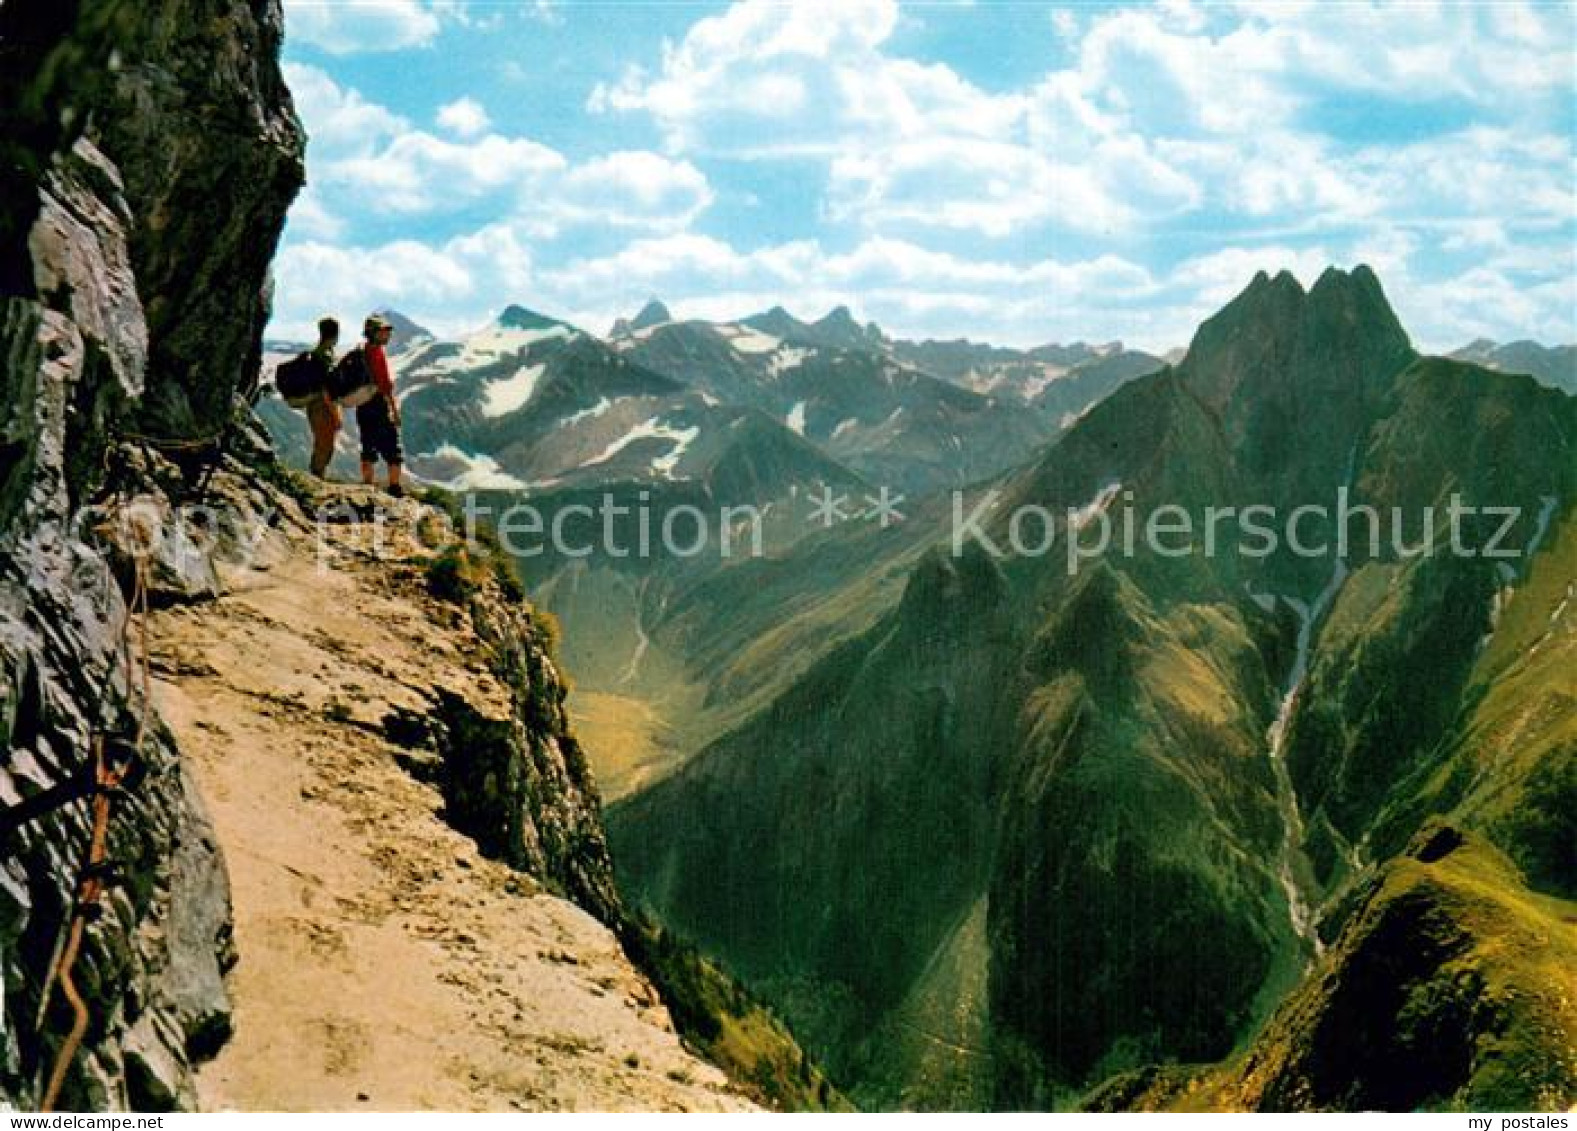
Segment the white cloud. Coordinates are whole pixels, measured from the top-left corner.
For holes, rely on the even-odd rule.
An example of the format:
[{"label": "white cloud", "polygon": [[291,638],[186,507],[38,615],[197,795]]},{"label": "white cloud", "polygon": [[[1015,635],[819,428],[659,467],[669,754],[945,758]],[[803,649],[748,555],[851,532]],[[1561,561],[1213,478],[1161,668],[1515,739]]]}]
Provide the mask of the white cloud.
[{"label": "white cloud", "polygon": [[306,43],[334,55],[393,51],[426,45],[436,37],[441,27],[439,12],[446,9],[454,12],[456,5],[425,4],[417,0],[284,0],[286,41]]},{"label": "white cloud", "polygon": [[1146,269],[1110,254],[1086,261],[1041,260],[1025,264],[961,257],[886,237],[869,238],[847,252],[829,252],[814,241],[793,241],[744,252],[712,237],[683,234],[635,240],[611,255],[577,259],[537,273],[538,290],[569,310],[593,311],[590,324],[599,325],[656,293],[684,316],[730,319],[783,303],[811,318],[837,305],[848,305],[899,333],[954,335],[965,325],[971,334],[1024,344],[1039,343],[1061,334],[1088,335],[1092,326],[1113,327],[1122,316],[1113,310],[1161,290]]},{"label": "white cloud", "polygon": [[[1398,183],[1347,142],[1320,133],[1318,117],[1328,98],[1383,98],[1428,106],[1447,96],[1490,112],[1524,113],[1531,106],[1556,117],[1533,134],[1557,124],[1570,78],[1571,27],[1558,10],[1521,4],[1368,6],[1295,4],[1203,7],[1186,1],[1053,19],[1053,32],[1077,44],[1073,63],[1022,89],[987,92],[946,66],[899,57],[889,49],[896,13],[886,2],[828,8],[742,0],[718,16],[701,20],[649,70],[632,66],[618,83],[598,85],[588,102],[592,111],[647,113],[674,153],[825,160],[828,216],[874,231],[935,227],[1001,238],[1045,227],[1132,237],[1202,208],[1222,210],[1274,232],[1319,215],[1327,223],[1375,219],[1387,210],[1383,189]],[[1551,171],[1570,180],[1569,162],[1543,161],[1544,199]],[[1420,201],[1421,185],[1405,184],[1407,200]]]},{"label": "white cloud", "polygon": [[349,325],[375,308],[391,307],[420,316],[419,320],[439,333],[459,333],[476,325],[516,298],[526,294],[532,282],[531,253],[507,226],[492,225],[482,230],[435,245],[416,240],[399,240],[375,247],[345,247],[314,240],[287,243],[275,260],[276,304],[271,333],[280,337],[304,336],[324,311],[334,313]]},{"label": "white cloud", "polygon": [[[1114,199],[1105,173],[1028,144],[1027,129],[1033,100],[1025,94],[996,95],[978,88],[944,65],[891,57],[880,50],[895,27],[896,9],[886,2],[832,8],[745,0],[718,17],[698,22],[679,45],[666,51],[658,76],[632,68],[616,86],[598,86],[589,103],[594,112],[644,110],[652,116],[672,150],[706,155],[719,152],[750,157],[816,157],[828,161],[827,202],[831,217],[873,228],[930,226],[1002,236],[1031,224],[1051,223],[1095,231],[1132,219],[1133,212]],[[1153,181],[1175,192],[1179,178],[1166,171]]]},{"label": "white cloud", "polygon": [[309,184],[297,197],[291,207],[288,218],[288,232],[290,238],[333,241],[343,238],[347,232],[347,225],[343,219],[332,214],[324,204],[315,186]]},{"label": "white cloud", "polygon": [[581,224],[669,231],[685,227],[713,203],[714,194],[704,174],[693,163],[646,151],[621,150],[574,163],[556,150],[530,139],[488,132],[486,110],[468,97],[446,105],[437,111],[437,122],[460,136],[441,136],[413,127],[407,120],[343,87],[316,68],[292,64],[286,72],[312,143],[311,176],[313,199],[302,214],[301,236],[331,238],[330,212],[400,222],[427,221],[487,204],[502,223],[543,238]]},{"label": "white cloud", "polygon": [[1183,260],[1162,273],[1113,253],[1080,260],[1036,259],[1025,262],[950,254],[891,237],[870,237],[846,251],[828,250],[815,240],[795,240],[744,251],[711,236],[683,233],[637,238],[610,254],[534,263],[529,235],[508,224],[497,224],[432,246],[404,239],[378,248],[338,248],[319,242],[289,245],[278,259],[279,295],[275,335],[304,334],[324,310],[350,318],[380,305],[392,305],[446,334],[477,326],[514,300],[595,329],[660,294],[677,316],[728,320],[781,303],[807,319],[843,304],[900,336],[970,337],[1017,345],[1118,338],[1158,353],[1188,342],[1197,326],[1247,285],[1256,272],[1289,270],[1309,286],[1329,264],[1375,266],[1400,317],[1420,348],[1443,352],[1473,337],[1567,339],[1577,294],[1577,274],[1529,284],[1493,259],[1450,278],[1418,278],[1411,264],[1421,241],[1404,233],[1356,246],[1341,244],[1230,246]]},{"label": "white cloud", "polygon": [[418,130],[398,135],[379,151],[329,163],[323,179],[360,199],[365,206],[379,213],[430,213],[456,209],[487,196],[504,193],[516,194],[532,185],[538,177],[565,169],[567,160],[552,149],[529,140],[492,134],[465,142],[450,141]]},{"label": "white cloud", "polygon": [[851,137],[917,136],[958,131],[983,137],[1015,113],[1011,100],[997,100],[966,83],[946,66],[889,58],[879,51],[897,24],[897,5],[889,0],[829,5],[775,3],[771,0],[741,0],[721,15],[697,21],[678,45],[666,48],[658,74],[632,66],[616,84],[598,84],[588,102],[593,112],[644,111],[652,116],[672,150],[700,152],[837,153]]},{"label": "white cloud", "polygon": [[825,9],[744,0],[721,16],[698,22],[679,45],[666,51],[657,75],[632,68],[617,85],[597,87],[589,104],[595,112],[642,110],[651,115],[671,150],[761,158],[819,158],[826,161],[828,215],[876,231],[933,227],[1002,238],[1040,225],[1094,233],[1122,230],[1193,207],[1202,195],[1187,173],[1171,165],[1138,132],[1121,132],[1113,112],[1099,108],[1079,83],[1050,78],[1038,87],[1004,93],[984,91],[945,65],[897,57],[884,50],[894,24],[891,5],[873,4],[838,10],[838,19],[827,18]]},{"label": "white cloud", "polygon": [[368,152],[409,128],[409,123],[383,106],[367,101],[358,92],[342,87],[319,68],[295,63],[286,63],[283,70],[299,116],[307,128],[310,158],[315,166],[319,160]]},{"label": "white cloud", "polygon": [[377,152],[328,163],[322,179],[368,215],[429,219],[489,201],[500,220],[541,238],[551,237],[578,224],[670,230],[685,227],[713,202],[713,193],[704,175],[693,164],[644,151],[620,151],[573,164],[557,151],[527,139],[491,134],[460,143],[418,131],[398,136]]},{"label": "white cloud", "polygon": [[529,16],[540,23],[549,26],[561,26],[564,20],[561,0],[533,0],[529,8]]},{"label": "white cloud", "polygon": [[[1067,63],[1018,87],[978,87],[953,68],[897,54],[899,12],[890,0],[833,6],[746,0],[694,24],[660,55],[591,91],[589,111],[635,115],[656,130],[652,147],[579,158],[491,129],[482,106],[468,97],[437,110],[435,136],[305,66],[289,70],[313,143],[311,190],[292,214],[290,241],[300,240],[292,278],[311,285],[311,266],[361,302],[356,273],[388,261],[419,271],[431,295],[377,297],[433,319],[476,320],[512,299],[598,325],[658,292],[681,312],[719,318],[787,301],[811,315],[843,302],[903,332],[1029,341],[1123,336],[1158,349],[1176,345],[1261,268],[1313,279],[1328,262],[1375,265],[1409,331],[1427,348],[1446,348],[1472,334],[1570,340],[1575,328],[1570,9],[1507,2],[1488,5],[1163,4],[1053,15],[1043,23],[1047,46]],[[747,189],[706,176],[736,161],[793,161],[819,178],[821,227],[759,247],[723,228],[698,229],[715,199],[743,200]],[[446,235],[328,257],[328,244],[345,237],[347,215]],[[566,261],[567,234],[598,231],[598,250],[623,229],[627,244]],[[453,225],[479,213],[497,217],[482,230],[451,237]],[[465,16],[431,3],[418,9],[435,20]],[[1058,250],[1063,234],[1075,235],[1079,252]]]},{"label": "white cloud", "polygon": [[1550,342],[1570,341],[1572,312],[1577,309],[1577,276],[1570,274],[1530,286],[1491,266],[1479,266],[1455,276],[1422,282],[1410,290],[1404,316],[1412,312],[1417,320],[1409,327],[1419,341],[1431,350],[1444,351],[1481,336],[1502,341],[1530,337]]},{"label": "white cloud", "polygon": [[463,138],[472,138],[486,132],[492,123],[484,107],[471,97],[463,97],[440,107],[435,119],[439,126]]},{"label": "white cloud", "polygon": [[628,227],[685,228],[715,199],[706,177],[689,161],[676,161],[647,151],[620,151],[586,161],[567,170],[553,199],[543,202],[549,213],[566,220],[604,223]]}]

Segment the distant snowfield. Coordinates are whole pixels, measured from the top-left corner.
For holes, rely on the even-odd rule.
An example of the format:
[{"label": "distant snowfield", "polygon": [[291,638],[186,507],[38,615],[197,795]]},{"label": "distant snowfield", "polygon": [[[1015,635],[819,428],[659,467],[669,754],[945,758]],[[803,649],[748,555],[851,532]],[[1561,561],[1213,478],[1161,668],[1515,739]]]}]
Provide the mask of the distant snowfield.
[{"label": "distant snowfield", "polygon": [[502,416],[520,409],[530,400],[546,368],[545,364],[522,366],[512,377],[488,382],[485,386],[482,407],[483,414],[490,418]]},{"label": "distant snowfield", "polygon": [[653,438],[666,439],[674,445],[667,453],[653,459],[651,464],[653,471],[670,480],[678,463],[690,445],[701,434],[699,425],[681,429],[664,424],[659,417],[652,417],[613,442],[598,456],[582,464],[583,469],[606,462],[630,445],[644,439]]},{"label": "distant snowfield", "polygon": [[1040,375],[1024,382],[1020,395],[1023,400],[1032,400],[1039,396],[1050,384],[1066,375],[1067,368],[1049,364],[1042,364],[1040,368]]},{"label": "distant snowfield", "polygon": [[806,401],[800,401],[795,404],[787,415],[786,424],[789,429],[804,437],[806,424]]},{"label": "distant snowfield", "polygon": [[561,425],[565,427],[574,425],[582,421],[603,416],[611,407],[614,402],[604,395],[594,406],[579,410],[564,418]]},{"label": "distant snowfield", "polygon": [[728,339],[733,348],[742,353],[753,354],[765,354],[776,350],[781,343],[779,339],[749,327],[735,324],[727,324],[716,327],[718,333]]},{"label": "distant snowfield", "polygon": [[779,377],[784,373],[803,364],[805,360],[811,356],[814,351],[801,347],[790,347],[786,346],[777,350],[768,361],[768,375],[773,378]]},{"label": "distant snowfield", "polygon": [[422,373],[449,373],[477,368],[495,363],[502,358],[519,352],[538,342],[556,338],[567,339],[577,335],[577,331],[562,325],[541,329],[520,329],[495,325],[464,338],[458,355],[440,359],[419,368]]},{"label": "distant snowfield", "polygon": [[453,491],[482,490],[521,490],[527,487],[526,483],[503,469],[496,459],[486,454],[474,455],[446,442],[425,458],[462,464],[463,470],[445,480],[431,479],[437,486]]},{"label": "distant snowfield", "polygon": [[616,350],[623,352],[631,349],[650,338],[658,331],[674,324],[670,322],[662,322],[631,330],[625,330],[606,339],[607,344]]}]

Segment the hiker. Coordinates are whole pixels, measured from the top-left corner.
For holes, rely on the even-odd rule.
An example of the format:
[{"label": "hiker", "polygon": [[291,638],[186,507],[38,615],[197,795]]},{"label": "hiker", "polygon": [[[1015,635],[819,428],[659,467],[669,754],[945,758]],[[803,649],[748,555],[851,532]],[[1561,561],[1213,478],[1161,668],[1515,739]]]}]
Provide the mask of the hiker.
[{"label": "hiker", "polygon": [[315,347],[280,366],[276,373],[276,386],[286,403],[306,413],[312,437],[311,473],[323,480],[333,456],[337,434],[342,425],[342,415],[329,389],[329,377],[335,366],[335,354],[339,333],[339,322],[331,316],[318,321],[319,339]]},{"label": "hiker", "polygon": [[381,457],[387,466],[389,493],[399,499],[404,493],[401,482],[403,459],[399,430],[401,421],[392,378],[385,352],[394,327],[385,319],[375,314],[368,317],[364,324],[365,344],[360,348],[367,373],[376,388],[376,393],[355,409],[361,440],[361,477],[365,484],[374,485],[376,461]]},{"label": "hiker", "polygon": [[334,453],[336,437],[343,423],[341,412],[330,396],[326,387],[327,374],[333,369],[340,328],[338,321],[330,316],[318,321],[319,341],[310,353],[323,374],[322,387],[318,395],[308,401],[306,412],[313,440],[310,468],[312,475],[326,480],[328,468]]}]

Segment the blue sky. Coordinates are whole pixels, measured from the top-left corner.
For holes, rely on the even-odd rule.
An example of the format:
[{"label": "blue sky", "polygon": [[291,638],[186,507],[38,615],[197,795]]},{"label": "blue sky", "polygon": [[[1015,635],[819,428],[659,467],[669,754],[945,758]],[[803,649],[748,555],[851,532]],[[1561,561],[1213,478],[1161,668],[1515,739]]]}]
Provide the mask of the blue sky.
[{"label": "blue sky", "polygon": [[445,333],[464,332],[514,301],[598,330],[657,294],[680,316],[731,319],[779,303],[808,318],[840,303],[904,336],[968,337],[1011,344],[1118,338],[1156,350],[1176,345],[1259,269],[1290,269],[1308,284],[1325,265],[1372,264],[1419,346],[1442,351],[1477,337],[1577,341],[1577,11],[1571,4],[1165,3],[1141,6],[1016,3],[638,3],[533,0],[286,0],[286,73],[309,134],[308,187],[293,209],[276,268],[275,336],[301,336],[325,310],[349,319],[389,304]]}]

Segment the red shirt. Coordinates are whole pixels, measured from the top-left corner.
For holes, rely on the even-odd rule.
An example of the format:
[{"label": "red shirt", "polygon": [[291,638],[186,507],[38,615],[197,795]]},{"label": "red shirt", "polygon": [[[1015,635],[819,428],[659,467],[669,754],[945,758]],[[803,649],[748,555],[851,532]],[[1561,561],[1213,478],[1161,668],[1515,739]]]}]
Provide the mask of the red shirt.
[{"label": "red shirt", "polygon": [[383,347],[369,343],[365,348],[365,356],[369,371],[380,392],[393,403],[394,397],[394,385]]}]

